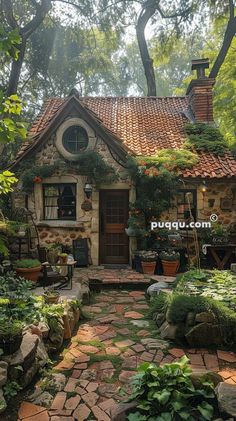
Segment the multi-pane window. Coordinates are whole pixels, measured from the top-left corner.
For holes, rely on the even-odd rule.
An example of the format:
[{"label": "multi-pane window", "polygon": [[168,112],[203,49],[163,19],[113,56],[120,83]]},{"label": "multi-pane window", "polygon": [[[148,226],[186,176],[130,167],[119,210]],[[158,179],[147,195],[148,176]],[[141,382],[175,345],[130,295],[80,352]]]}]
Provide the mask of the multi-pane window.
[{"label": "multi-pane window", "polygon": [[43,186],[44,208],[44,220],[76,220],[76,185],[67,183],[65,184],[46,184]]},{"label": "multi-pane window", "polygon": [[186,220],[190,218],[190,209],[193,216],[194,220],[196,220],[197,210],[197,195],[196,190],[190,189],[189,190],[185,189],[179,189],[177,193],[177,219],[180,220]]},{"label": "multi-pane window", "polygon": [[83,151],[87,148],[88,144],[88,136],[87,132],[83,127],[74,125],[65,130],[64,134],[63,135],[62,142],[65,149],[72,154],[78,154],[78,153]]}]

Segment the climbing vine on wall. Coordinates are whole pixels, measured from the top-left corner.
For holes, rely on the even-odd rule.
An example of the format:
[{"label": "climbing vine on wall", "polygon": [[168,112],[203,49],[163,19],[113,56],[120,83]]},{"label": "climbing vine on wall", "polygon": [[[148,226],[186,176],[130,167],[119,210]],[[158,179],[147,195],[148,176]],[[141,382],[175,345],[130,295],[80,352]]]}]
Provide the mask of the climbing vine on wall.
[{"label": "climbing vine on wall", "polygon": [[35,165],[35,161],[31,160],[25,161],[17,172],[22,175],[22,183],[24,191],[28,192],[32,191],[35,183],[41,183],[46,178],[55,175],[57,172],[61,174],[68,174],[69,171],[81,175],[86,176],[96,185],[104,183],[110,183],[116,180],[118,177],[114,168],[105,162],[104,158],[95,151],[85,151],[78,157],[76,161],[69,161],[59,160],[50,165]]},{"label": "climbing vine on wall", "polygon": [[174,149],[163,149],[153,156],[130,158],[128,162],[128,171],[136,186],[137,196],[136,202],[130,205],[130,217],[128,223],[135,231],[138,238],[146,237],[150,239],[150,222],[155,219],[158,220],[163,212],[167,210],[171,207],[174,194],[179,185],[179,178],[181,171],[186,168],[190,168],[199,162],[197,154],[191,151],[184,149],[172,150]]}]

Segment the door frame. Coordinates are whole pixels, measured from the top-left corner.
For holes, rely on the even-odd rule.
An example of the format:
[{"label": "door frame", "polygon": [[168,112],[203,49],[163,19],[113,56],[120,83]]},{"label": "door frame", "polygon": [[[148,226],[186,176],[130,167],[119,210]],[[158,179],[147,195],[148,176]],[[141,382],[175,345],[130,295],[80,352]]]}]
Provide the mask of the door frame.
[{"label": "door frame", "polygon": [[[102,209],[101,204],[102,192],[126,192],[127,198],[127,224],[128,222],[128,216],[130,197],[130,192],[129,188],[103,188],[99,190],[99,237],[98,241],[99,245],[99,265],[103,264],[107,264],[106,263],[102,263],[102,258],[101,237],[101,211]],[[130,262],[130,239],[128,236],[128,246],[127,263],[124,263],[124,265],[128,265]],[[116,264],[115,262],[114,265]]]}]

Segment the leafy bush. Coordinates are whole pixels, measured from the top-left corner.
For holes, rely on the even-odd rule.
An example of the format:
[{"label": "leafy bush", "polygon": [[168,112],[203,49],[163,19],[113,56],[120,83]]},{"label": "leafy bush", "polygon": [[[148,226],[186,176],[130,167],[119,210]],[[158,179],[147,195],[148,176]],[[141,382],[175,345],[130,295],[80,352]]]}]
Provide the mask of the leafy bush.
[{"label": "leafy bush", "polygon": [[223,155],[228,149],[226,141],[221,133],[218,128],[202,123],[196,123],[192,124],[188,124],[184,127],[188,136],[188,141],[184,144],[188,147],[193,147],[197,151],[203,151],[210,152],[217,155]]},{"label": "leafy bush", "polygon": [[19,276],[14,272],[13,271],[9,271],[4,275],[0,276],[0,296],[4,296],[4,298],[15,298],[20,300],[23,299],[28,299],[31,295],[32,282],[27,280],[26,279]]},{"label": "leafy bush", "polygon": [[189,296],[181,294],[174,294],[170,303],[168,310],[168,316],[172,323],[176,324],[181,323],[185,321],[188,313],[192,312],[196,314],[202,312],[209,311],[211,308],[211,304],[208,299],[204,297],[196,296]]},{"label": "leafy bush", "polygon": [[40,261],[36,259],[22,259],[20,260],[16,260],[14,264],[16,268],[31,268],[40,267],[41,265]]},{"label": "leafy bush", "polygon": [[235,295],[236,285],[236,278],[235,274],[229,271],[221,271],[217,270],[209,271],[200,271],[202,272],[191,270],[180,277],[176,285],[177,285],[175,291],[179,293],[182,293],[190,295],[198,295],[215,299],[215,300],[223,302],[227,306],[233,309],[236,309],[236,299]]},{"label": "leafy bush", "polygon": [[128,415],[128,421],[173,421],[184,420],[195,421],[212,420],[214,412],[215,397],[213,384],[205,380],[200,381],[201,387],[195,387],[192,382],[190,377],[192,372],[188,365],[188,361],[187,357],[183,357],[177,362],[159,367],[153,364],[145,363],[140,366],[138,370],[138,374],[133,377],[131,385],[133,390],[129,400],[135,400],[138,404],[137,406],[138,412]]},{"label": "leafy bush", "polygon": [[235,346],[236,340],[236,316],[235,312],[227,307],[222,303],[216,300],[207,297],[190,295],[190,296],[182,294],[174,294],[168,308],[168,317],[174,325],[185,321],[189,311],[195,314],[203,312],[211,312],[215,315],[220,326],[222,335],[224,339],[224,343]]},{"label": "leafy bush", "polygon": [[0,326],[0,336],[9,337],[11,337],[16,336],[21,334],[23,329],[23,323],[19,320],[12,320],[1,318],[0,321],[1,321]]},{"label": "leafy bush", "polygon": [[166,261],[178,261],[180,258],[180,253],[178,252],[173,251],[175,250],[171,250],[169,251],[162,251],[159,256],[161,260]]}]

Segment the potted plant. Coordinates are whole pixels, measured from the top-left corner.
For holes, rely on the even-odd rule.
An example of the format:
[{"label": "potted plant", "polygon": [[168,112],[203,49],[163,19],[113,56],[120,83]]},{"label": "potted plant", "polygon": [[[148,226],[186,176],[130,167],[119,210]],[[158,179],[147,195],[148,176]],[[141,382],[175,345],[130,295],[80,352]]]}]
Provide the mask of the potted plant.
[{"label": "potted plant", "polygon": [[28,280],[30,280],[35,283],[37,282],[40,272],[42,267],[40,261],[36,259],[23,259],[15,261],[15,266],[17,274],[23,277]]},{"label": "potted plant", "polygon": [[51,287],[44,291],[44,292],[43,296],[47,304],[57,304],[59,300],[60,294],[55,288]]},{"label": "potted plant", "polygon": [[19,348],[20,348],[23,336],[22,331],[23,333],[23,324],[20,320],[16,320],[8,319],[5,318],[0,320],[0,349],[2,349],[3,353],[3,355],[7,355],[15,353]]},{"label": "potted plant", "polygon": [[148,274],[153,275],[155,271],[157,258],[158,257],[158,253],[154,251],[141,251],[139,254],[141,261],[142,269],[144,274]]},{"label": "potted plant", "polygon": [[173,250],[168,250],[170,251],[162,251],[159,256],[161,260],[163,269],[163,274],[166,276],[175,276],[178,270],[179,266],[180,257],[180,253]]},{"label": "potted plant", "polygon": [[213,244],[227,244],[229,240],[229,233],[227,227],[224,226],[224,225],[217,223],[216,222],[213,226],[211,231],[212,241]]},{"label": "potted plant", "polygon": [[59,258],[60,264],[66,264],[68,259],[68,254],[66,253],[59,253]]},{"label": "potted plant", "polygon": [[61,248],[59,244],[55,243],[52,243],[46,246],[47,254],[47,259],[48,263],[54,266],[57,264],[59,256],[60,251],[61,253]]},{"label": "potted plant", "polygon": [[74,314],[74,320],[76,324],[79,320],[81,312],[81,305],[82,307],[81,301],[80,301],[76,299],[71,301],[70,302],[69,304]]}]

